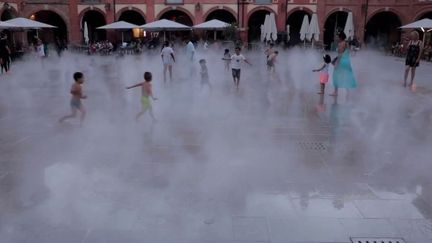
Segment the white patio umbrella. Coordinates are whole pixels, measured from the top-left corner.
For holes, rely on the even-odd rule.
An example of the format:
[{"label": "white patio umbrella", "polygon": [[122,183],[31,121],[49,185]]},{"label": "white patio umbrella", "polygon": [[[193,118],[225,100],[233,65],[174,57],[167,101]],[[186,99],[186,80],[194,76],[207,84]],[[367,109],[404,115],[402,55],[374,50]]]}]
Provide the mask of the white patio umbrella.
[{"label": "white patio umbrella", "polygon": [[304,46],[305,44],[306,36],[308,32],[309,28],[309,18],[307,14],[304,15],[306,16],[304,16],[300,31],[300,40],[304,41]]},{"label": "white patio umbrella", "polygon": [[9,29],[16,28],[18,27],[14,25],[3,21],[0,21],[0,29]]},{"label": "white patio umbrella", "polygon": [[261,42],[264,42],[265,38],[265,34],[264,25],[263,23],[260,27],[261,34],[260,37]]},{"label": "white patio umbrella", "polygon": [[51,25],[40,22],[25,18],[19,17],[20,18],[16,18],[5,21],[6,23],[14,25],[16,28],[27,29],[32,29],[51,28],[58,28],[55,26]]},{"label": "white patio umbrella", "polygon": [[[47,28],[58,28],[55,26],[51,25],[25,18],[19,17],[17,18],[15,18],[5,21],[5,23],[10,24],[16,26],[11,29],[24,30],[32,29],[36,30],[36,34],[38,37],[38,29]],[[24,42],[24,34],[23,36],[23,44]]]},{"label": "white patio umbrella", "polygon": [[197,25],[193,26],[194,29],[209,29],[211,30],[216,29],[221,30],[229,26],[229,24],[225,22],[221,21],[217,19],[214,19],[207,21]]},{"label": "white patio umbrella", "polygon": [[212,20],[207,21],[197,25],[193,26],[194,29],[209,30],[213,30],[214,32],[214,39],[216,40],[217,29],[218,30],[222,30],[226,28],[229,24],[225,22],[216,19],[212,19]]},{"label": "white patio umbrella", "polygon": [[416,29],[414,28],[432,29],[432,19],[426,18],[419,20],[409,24],[400,27],[398,28],[407,29]]},{"label": "white patio umbrella", "polygon": [[[18,28],[15,25],[11,24],[1,21],[0,22],[0,29],[9,29]],[[12,35],[12,40],[14,44],[15,42],[15,38],[13,33]]]},{"label": "white patio umbrella", "polygon": [[271,40],[276,41],[277,39],[277,28],[276,24],[275,15],[274,13],[271,13],[269,18],[270,20],[270,36]]},{"label": "white patio umbrella", "polygon": [[163,19],[148,23],[140,26],[140,28],[143,28],[144,30],[153,31],[163,31],[164,33],[164,41],[166,38],[166,31],[174,31],[187,30],[191,30],[191,27],[172,21],[164,19]]},{"label": "white patio umbrella", "polygon": [[264,25],[265,41],[269,41],[270,39],[271,32],[271,28],[270,15],[266,15],[265,18]]},{"label": "white patio umbrella", "polygon": [[87,44],[89,43],[89,35],[87,22],[84,22],[84,27],[83,34],[86,45]]},{"label": "white patio umbrella", "polygon": [[354,29],[353,16],[352,12],[349,12],[348,15],[344,29],[344,32],[347,37],[347,40],[352,40],[354,36]]},{"label": "white patio umbrella", "polygon": [[316,13],[313,13],[310,23],[307,35],[306,34],[306,38],[310,41],[312,41],[312,46],[313,48],[314,41],[319,41],[320,30],[319,27],[317,15]]},{"label": "white patio umbrella", "polygon": [[[403,26],[402,26],[398,28],[405,29],[421,29],[423,33],[432,31],[432,19],[426,18],[425,18]],[[423,42],[425,41],[425,37],[426,35],[424,33],[423,38]]]},{"label": "white patio umbrella", "polygon": [[[140,28],[140,26],[124,21],[116,21],[118,22],[113,22],[113,23],[98,27],[97,29],[114,30],[129,30],[137,28]],[[122,31],[122,44],[124,41],[124,34]]]}]

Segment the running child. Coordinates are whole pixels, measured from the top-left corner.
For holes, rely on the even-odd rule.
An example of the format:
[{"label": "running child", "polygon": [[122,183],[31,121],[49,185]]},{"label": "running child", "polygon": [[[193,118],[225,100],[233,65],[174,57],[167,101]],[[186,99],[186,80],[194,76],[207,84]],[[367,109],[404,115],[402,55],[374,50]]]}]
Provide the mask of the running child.
[{"label": "running child", "polygon": [[71,88],[70,92],[72,96],[70,102],[71,110],[71,114],[63,117],[58,122],[62,122],[66,120],[66,119],[75,118],[77,114],[77,111],[80,111],[80,124],[82,125],[84,119],[86,115],[86,112],[82,104],[82,99],[86,99],[87,97],[88,96],[84,95],[83,96],[82,85],[84,82],[84,75],[80,72],[75,72],[73,76],[74,80],[74,83]]},{"label": "running child", "polygon": [[273,51],[267,58],[267,69],[269,73],[274,73],[275,71],[275,67],[276,57],[278,56],[279,52],[277,51]]},{"label": "running child", "polygon": [[205,85],[207,85],[211,90],[211,85],[209,81],[209,79],[208,70],[206,65],[206,61],[205,59],[201,59],[199,62],[201,68],[200,72],[201,76],[201,88]]},{"label": "running child", "polygon": [[231,55],[229,51],[229,49],[225,49],[224,54],[222,60],[224,60],[225,64],[225,70],[228,71],[229,71],[229,69],[231,61]]},{"label": "running child", "polygon": [[235,50],[235,54],[231,56],[232,66],[231,64],[233,80],[235,85],[238,90],[239,88],[240,79],[241,71],[241,67],[243,62],[245,62],[250,65],[253,65],[239,52],[241,52],[241,48],[240,47],[236,47]]},{"label": "running child", "polygon": [[153,96],[151,83],[152,79],[152,75],[151,72],[145,72],[144,75],[144,81],[140,83],[127,87],[125,89],[129,89],[137,87],[141,87],[141,99],[142,111],[137,114],[135,119],[137,120],[148,110],[150,115],[154,122],[156,120],[154,116],[150,99],[151,97],[154,101],[158,99]]},{"label": "running child", "polygon": [[324,61],[320,69],[314,69],[313,72],[320,72],[319,79],[320,77],[320,92],[317,93],[320,94],[324,94],[325,88],[325,86],[329,79],[329,66],[331,62],[332,61],[330,56],[328,55],[324,55],[323,58]]}]

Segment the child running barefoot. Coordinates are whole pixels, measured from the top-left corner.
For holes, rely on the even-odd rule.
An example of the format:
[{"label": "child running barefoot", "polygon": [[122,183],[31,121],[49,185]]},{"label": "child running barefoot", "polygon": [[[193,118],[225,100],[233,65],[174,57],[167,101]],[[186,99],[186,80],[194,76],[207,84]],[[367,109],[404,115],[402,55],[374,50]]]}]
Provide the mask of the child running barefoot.
[{"label": "child running barefoot", "polygon": [[234,84],[237,90],[239,89],[240,78],[241,72],[242,63],[245,62],[250,65],[253,65],[239,52],[241,52],[241,48],[240,47],[236,47],[235,50],[235,54],[231,56],[232,65],[231,65]]},{"label": "child running barefoot", "polygon": [[154,122],[156,120],[154,116],[151,104],[150,97],[154,100],[158,99],[153,96],[151,83],[152,79],[152,74],[149,72],[145,72],[144,75],[144,82],[139,83],[125,88],[129,89],[137,87],[141,87],[141,91],[142,93],[141,98],[142,110],[136,116],[136,120],[138,120],[148,109],[150,115]]},{"label": "child running barefoot", "polygon": [[208,70],[206,65],[206,61],[205,59],[201,59],[199,62],[201,69],[200,73],[201,75],[201,88],[205,85],[207,85],[211,90],[211,85],[209,81],[209,79]]},{"label": "child running barefoot", "polygon": [[224,60],[225,64],[225,71],[229,71],[230,64],[231,60],[231,55],[229,51],[229,49],[225,49],[224,54],[222,60]]},{"label": "child running barefoot", "polygon": [[82,73],[80,72],[75,72],[73,76],[74,80],[74,83],[71,88],[70,92],[72,95],[70,103],[72,113],[69,115],[62,117],[58,122],[62,122],[66,120],[66,119],[75,118],[78,110],[81,114],[80,119],[80,124],[82,125],[84,119],[86,114],[86,112],[82,104],[81,99],[85,99],[88,97],[82,94],[82,85],[84,81],[84,77]]},{"label": "child running barefoot", "polygon": [[313,72],[320,72],[320,76],[319,74],[320,80],[320,92],[317,93],[323,95],[324,94],[325,88],[325,86],[329,79],[329,65],[331,62],[331,57],[328,55],[324,55],[323,58],[324,62],[321,67],[321,68],[313,70]]}]

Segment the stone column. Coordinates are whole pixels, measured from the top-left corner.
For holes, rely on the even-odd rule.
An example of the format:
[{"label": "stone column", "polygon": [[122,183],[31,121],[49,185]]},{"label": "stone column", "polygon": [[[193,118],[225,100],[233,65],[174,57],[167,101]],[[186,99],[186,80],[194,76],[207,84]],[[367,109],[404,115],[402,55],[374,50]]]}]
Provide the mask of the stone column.
[{"label": "stone column", "polygon": [[147,23],[155,21],[155,1],[153,0],[147,0],[146,3],[146,11],[147,9],[146,18],[147,16],[146,23]]},{"label": "stone column", "polygon": [[324,29],[326,18],[326,8],[325,1],[317,1],[317,15],[319,24],[320,32],[320,40],[323,41],[324,41]]},{"label": "stone column", "polygon": [[80,21],[78,11],[78,5],[80,2],[80,0],[69,0],[69,22],[68,31],[69,43],[74,44],[80,44],[82,39],[82,34],[80,25]]}]

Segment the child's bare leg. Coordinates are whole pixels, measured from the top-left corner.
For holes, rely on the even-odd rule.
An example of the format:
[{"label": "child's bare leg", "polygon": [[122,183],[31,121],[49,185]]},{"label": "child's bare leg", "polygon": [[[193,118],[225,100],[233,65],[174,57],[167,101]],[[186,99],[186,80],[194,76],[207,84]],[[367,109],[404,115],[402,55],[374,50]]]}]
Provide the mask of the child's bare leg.
[{"label": "child's bare leg", "polygon": [[411,79],[410,86],[413,86],[414,82],[415,75],[416,71],[416,69],[417,68],[413,67],[411,69]]},{"label": "child's bare leg", "polygon": [[337,96],[338,94],[338,89],[339,88],[335,87],[334,92],[330,95],[333,96]]},{"label": "child's bare leg", "polygon": [[147,110],[148,109],[144,108],[136,115],[135,120],[138,121],[138,120]]},{"label": "child's bare leg", "polygon": [[165,81],[166,83],[166,77],[167,67],[168,69],[167,65],[164,65],[163,72],[164,83]]},{"label": "child's bare leg", "polygon": [[405,72],[404,78],[404,82],[403,86],[406,87],[407,83],[408,76],[410,68],[411,67],[407,66]]},{"label": "child's bare leg", "polygon": [[59,119],[59,121],[60,123],[66,120],[71,118],[75,118],[77,113],[77,110],[75,109],[70,110],[72,111],[70,115],[67,115]]},{"label": "child's bare leg", "polygon": [[82,124],[86,116],[86,111],[84,107],[81,107],[80,110],[80,124]]},{"label": "child's bare leg", "polygon": [[168,68],[169,71],[170,81],[172,81],[172,65],[169,65]]},{"label": "child's bare leg", "polygon": [[320,86],[320,92],[317,93],[319,94],[324,94],[325,84],[321,83]]},{"label": "child's bare leg", "polygon": [[149,114],[154,122],[155,120],[156,122],[156,119],[154,115],[152,107],[150,106],[149,110]]}]

